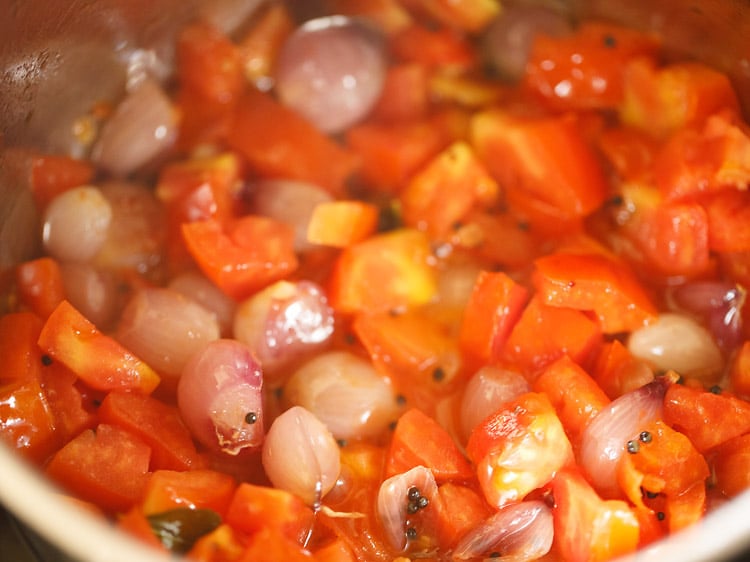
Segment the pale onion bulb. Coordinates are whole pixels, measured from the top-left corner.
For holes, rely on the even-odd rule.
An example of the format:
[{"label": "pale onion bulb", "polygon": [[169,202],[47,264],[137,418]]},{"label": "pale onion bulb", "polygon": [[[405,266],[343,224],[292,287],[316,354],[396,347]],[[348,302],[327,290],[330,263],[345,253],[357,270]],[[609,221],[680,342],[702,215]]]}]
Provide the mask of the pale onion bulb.
[{"label": "pale onion bulb", "polygon": [[398,410],[395,394],[389,382],[377,372],[371,363],[347,351],[333,351],[318,356],[307,362],[293,374],[284,388],[284,395],[290,403],[305,407],[326,425],[335,438],[345,440],[375,437],[380,434],[397,418]]},{"label": "pale onion bulb", "polygon": [[494,553],[501,553],[499,557],[492,556],[492,560],[511,562],[526,562],[539,559],[549,552],[553,541],[554,531],[552,510],[542,501],[530,500],[508,505],[471,530],[462,537],[453,550],[452,559],[469,560],[486,557]]},{"label": "pale onion bulb", "polygon": [[649,363],[657,370],[665,371],[673,370],[684,376],[702,379],[708,382],[714,382],[716,378],[723,370],[724,362],[720,349],[709,332],[695,320],[685,315],[666,313],[660,315],[657,321],[631,333],[628,342],[628,348],[632,355]]},{"label": "pale onion bulb", "polygon": [[594,487],[606,498],[615,498],[621,495],[616,478],[616,468],[626,449],[627,442],[637,437],[644,427],[662,416],[663,400],[669,381],[663,376],[646,385],[617,398],[599,412],[590,422],[581,434],[581,445],[579,453],[579,462]]},{"label": "pale onion bulb", "polygon": [[67,300],[100,330],[107,331],[114,323],[121,304],[121,295],[118,289],[118,282],[114,275],[108,272],[100,270],[88,264],[67,263],[61,265],[61,274]]},{"label": "pale onion bulb", "polygon": [[208,343],[220,337],[220,331],[215,316],[196,302],[173,290],[165,288],[146,288],[138,291],[131,297],[122,314],[116,333],[117,339],[132,352],[162,374],[173,377],[178,377],[191,357]]},{"label": "pale onion bulb", "polygon": [[112,208],[109,202],[98,188],[91,186],[81,186],[64,192],[53,199],[46,208],[42,223],[42,238],[45,250],[53,257],[62,262],[87,262],[93,259],[105,244],[112,219]]},{"label": "pale onion bulb", "polygon": [[336,484],[341,468],[339,447],[333,436],[323,423],[312,413],[300,406],[294,406],[281,414],[274,420],[266,436],[262,450],[262,464],[269,479],[274,486],[297,495],[309,505],[318,506],[321,500]]},{"label": "pale onion bulb", "polygon": [[178,275],[169,282],[168,288],[177,292],[198,303],[214,315],[220,328],[221,336],[228,336],[231,332],[237,303],[227,295],[203,274],[197,271],[188,271]]}]

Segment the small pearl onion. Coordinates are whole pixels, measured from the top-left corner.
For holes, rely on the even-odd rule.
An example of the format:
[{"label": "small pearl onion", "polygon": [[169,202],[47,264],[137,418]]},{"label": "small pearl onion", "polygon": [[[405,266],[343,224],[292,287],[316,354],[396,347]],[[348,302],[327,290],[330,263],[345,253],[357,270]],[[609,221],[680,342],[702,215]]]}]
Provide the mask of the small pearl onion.
[{"label": "small pearl onion", "polygon": [[720,349],[711,335],[704,327],[690,317],[684,315],[667,313],[660,315],[657,322],[632,332],[628,341],[628,348],[633,355],[649,363],[659,370],[673,370],[684,376],[703,379],[707,382],[715,382],[715,378],[721,373],[724,363]]},{"label": "small pearl onion", "polygon": [[49,254],[62,262],[86,262],[91,260],[105,244],[112,217],[112,209],[110,204],[98,188],[90,186],[82,186],[67,191],[54,198],[47,207],[43,219],[42,236],[44,247]]}]

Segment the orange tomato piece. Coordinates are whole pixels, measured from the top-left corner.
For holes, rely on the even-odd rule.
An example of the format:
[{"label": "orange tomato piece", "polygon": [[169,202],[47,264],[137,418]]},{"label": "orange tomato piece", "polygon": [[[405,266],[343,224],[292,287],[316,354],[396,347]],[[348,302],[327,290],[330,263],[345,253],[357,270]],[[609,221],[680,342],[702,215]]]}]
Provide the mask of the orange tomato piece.
[{"label": "orange tomato piece", "polygon": [[31,156],[31,190],[38,208],[43,209],[53,198],[69,189],[89,184],[94,176],[94,166],[89,162],[61,155],[40,154]]},{"label": "orange tomato piece", "polygon": [[563,307],[555,307],[544,304],[539,296],[534,295],[524,309],[519,319],[515,324],[505,344],[500,358],[519,368],[527,378],[533,380],[541,370],[564,355],[568,355],[574,361],[580,365],[584,364],[594,356],[602,342],[602,333],[598,322],[592,319],[581,311]]},{"label": "orange tomato piece", "polygon": [[704,64],[696,62],[680,62],[658,67],[652,58],[639,58],[628,62],[624,68],[623,88],[624,92],[619,112],[621,122],[655,136],[663,138],[676,131],[702,124],[707,117],[722,109],[739,110],[739,104],[736,93],[726,75]]},{"label": "orange tomato piece", "polygon": [[411,0],[413,4],[443,25],[471,33],[479,31],[488,25],[501,11],[500,3],[496,0]]},{"label": "orange tomato piece", "polygon": [[750,431],[750,403],[749,403],[726,392],[716,393],[673,383],[667,390],[664,400],[664,421],[678,431],[685,434],[700,452],[704,453],[727,441]]},{"label": "orange tomato piece", "polygon": [[573,562],[603,562],[635,551],[639,543],[639,520],[635,512],[626,502],[619,500],[603,500],[581,474],[576,469],[567,469],[558,473],[552,483],[552,491],[555,502],[553,509],[554,535],[558,551],[564,559]]},{"label": "orange tomato piece", "polygon": [[379,217],[379,209],[374,205],[360,201],[350,200],[338,200],[334,201],[319,203],[313,210],[308,224],[307,239],[310,243],[342,248],[361,242],[373,234],[377,229]]},{"label": "orange tomato piece", "polygon": [[293,110],[282,105],[270,95],[251,88],[238,102],[226,140],[229,146],[243,156],[253,170],[263,177],[299,180],[315,184],[335,194],[343,194],[345,181],[359,166],[355,155],[318,130],[310,123]]},{"label": "orange tomato piece", "polygon": [[222,524],[209,533],[199,538],[185,555],[188,560],[199,562],[225,562],[238,560],[242,555],[245,549],[244,536],[234,530],[233,527],[227,524]]},{"label": "orange tomato piece", "polygon": [[710,196],[702,202],[706,213],[708,226],[708,247],[715,252],[728,253],[738,253],[750,251],[750,194],[745,191],[738,191],[731,189],[727,189]]},{"label": "orange tomato piece", "polygon": [[523,87],[552,108],[560,110],[615,109],[622,103],[624,95],[624,69],[627,62],[641,56],[655,56],[659,46],[655,37],[632,29],[597,21],[584,22],[571,34],[559,37],[538,34],[534,39],[523,79]]},{"label": "orange tomato piece", "polygon": [[618,479],[627,496],[638,507],[648,507],[654,497],[662,494],[665,498],[663,509],[667,528],[673,532],[698,521],[705,511],[705,481],[711,472],[703,456],[685,435],[671,428],[662,421],[656,421],[643,428],[639,438],[628,444],[628,453],[623,457],[618,466]]},{"label": "orange tomato piece", "polygon": [[385,478],[408,471],[417,466],[423,466],[431,470],[438,484],[447,481],[461,481],[470,480],[474,472],[468,461],[459,450],[449,433],[431,417],[412,407],[400,416],[393,433],[386,458]]},{"label": "orange tomato piece", "polygon": [[490,207],[497,199],[499,192],[498,185],[478,160],[469,145],[461,140],[451,145],[435,157],[409,180],[399,196],[404,223],[408,226],[424,230],[433,238],[442,238],[473,209]]},{"label": "orange tomato piece", "polygon": [[563,427],[549,399],[543,394],[530,392],[506,403],[474,428],[469,438],[466,449],[475,466],[481,489],[490,505],[499,508],[511,502],[520,501],[530,493],[550,482],[558,471],[573,461],[573,452]]},{"label": "orange tomato piece", "polygon": [[391,66],[387,69],[381,94],[371,113],[372,120],[390,122],[401,122],[414,121],[424,118],[427,114],[429,107],[428,85],[429,81],[428,69],[418,63],[402,63]]},{"label": "orange tomato piece", "polygon": [[545,369],[534,382],[533,391],[546,394],[552,404],[571,442],[575,447],[580,444],[580,437],[589,422],[603,409],[609,404],[610,400],[604,392],[590,375],[567,356],[563,356]]},{"label": "orange tomato piece", "polygon": [[423,304],[431,300],[436,290],[435,274],[429,263],[431,252],[428,236],[414,229],[405,228],[376,235],[343,250],[336,262],[329,283],[329,298],[333,307],[342,313],[371,312],[395,309]]},{"label": "orange tomato piece", "polygon": [[451,69],[457,71],[464,71],[476,66],[478,59],[476,52],[467,37],[454,30],[443,27],[431,28],[419,23],[413,23],[393,35],[390,39],[390,49],[397,61],[404,62],[413,62],[429,68]]},{"label": "orange tomato piece", "polygon": [[731,390],[741,397],[747,399],[750,395],[750,341],[745,341],[740,347],[733,358],[730,371]]},{"label": "orange tomato piece", "polygon": [[249,81],[259,87],[266,86],[271,83],[277,57],[285,41],[294,30],[295,24],[292,16],[286,6],[280,3],[272,3],[263,7],[250,29],[239,39],[239,50],[245,76]]},{"label": "orange tomato piece", "polygon": [[47,399],[38,379],[31,378],[27,380],[18,380],[0,386],[0,438],[6,445],[19,453],[24,458],[35,463],[44,463],[60,444],[60,437],[56,430],[56,421]]},{"label": "orange tomato piece", "polygon": [[287,276],[299,266],[293,245],[294,234],[291,227],[279,221],[263,216],[247,215],[223,225],[215,219],[182,224],[182,232],[187,248],[203,272],[230,297],[241,300],[266,286]]},{"label": "orange tomato piece", "polygon": [[66,295],[59,263],[55,259],[48,257],[42,257],[20,264],[16,269],[16,280],[18,299],[30,310],[42,318],[47,318],[56,307],[64,300]]},{"label": "orange tomato piece", "polygon": [[38,339],[39,347],[47,354],[65,365],[90,387],[99,390],[133,390],[147,394],[153,391],[160,382],[160,377],[153,369],[135,356],[111,337],[101,332],[67,301],[62,301],[47,319]]},{"label": "orange tomato piece", "polygon": [[151,473],[145,488],[141,506],[142,511],[147,515],[159,513],[177,508],[200,509],[210,509],[223,517],[226,513],[237,485],[233,477],[224,473],[208,469],[197,469],[184,471],[164,470],[157,470]]},{"label": "orange tomato piece", "polygon": [[309,532],[313,521],[313,511],[297,496],[284,490],[242,482],[236,489],[229,504],[226,514],[225,521],[234,528],[248,534],[256,534],[266,530],[270,530],[289,541],[297,542],[303,540]]},{"label": "orange tomato piece", "polygon": [[282,560],[286,562],[314,562],[311,552],[303,548],[300,540],[290,539],[275,528],[262,528],[249,538],[244,552],[236,562],[277,562]]},{"label": "orange tomato piece", "polygon": [[478,364],[485,363],[499,356],[512,329],[519,318],[528,299],[528,290],[502,272],[481,271],[476,281],[468,302],[464,310],[459,337],[459,344],[462,351],[468,358]]},{"label": "orange tomato piece", "polygon": [[528,118],[514,116],[502,110],[492,109],[474,114],[471,124],[471,142],[479,157],[491,174],[510,194],[514,193],[517,199],[530,199],[549,209],[548,213],[561,219],[575,219],[588,215],[602,204],[606,198],[608,189],[599,161],[592,147],[580,131],[576,119],[568,116],[539,118]]},{"label": "orange tomato piece", "polygon": [[438,526],[439,541],[442,548],[449,549],[467,532],[480,524],[494,512],[482,495],[470,487],[452,482],[447,482],[438,486],[438,494],[440,498],[440,502],[445,508],[440,511]]},{"label": "orange tomato piece", "polygon": [[332,13],[358,16],[366,18],[374,23],[387,34],[391,35],[409,26],[413,21],[412,16],[400,0],[327,0],[326,4],[330,7]]},{"label": "orange tomato piece", "polygon": [[36,343],[44,325],[44,321],[32,312],[25,311],[6,314],[0,317],[0,357],[3,357],[3,368],[0,372],[0,384],[15,382],[40,380],[43,361],[41,351]]},{"label": "orange tomato piece", "polygon": [[628,332],[638,329],[654,318],[657,312],[656,306],[635,275],[624,262],[602,254],[585,254],[558,252],[535,259],[534,283],[540,298],[547,305],[593,312],[599,320],[603,334],[609,334]]},{"label": "orange tomato piece", "polygon": [[183,423],[177,408],[150,396],[139,393],[112,391],[104,399],[98,411],[99,418],[102,422],[121,427],[138,436],[152,448],[150,470],[168,469],[173,470],[190,470],[201,467],[205,463],[198,453],[190,433]]},{"label": "orange tomato piece", "polygon": [[716,480],[716,485],[721,493],[728,497],[732,498],[738,495],[750,487],[750,473],[747,469],[750,464],[750,434],[745,434],[729,440],[717,448],[712,464]]},{"label": "orange tomato piece", "polygon": [[53,456],[46,468],[47,475],[64,488],[84,500],[92,502],[106,511],[125,511],[131,508],[141,496],[147,482],[150,457],[150,448],[143,441],[126,430],[105,424],[99,424],[95,430],[86,430],[70,441]]},{"label": "orange tomato piece", "polygon": [[612,341],[604,343],[591,371],[593,377],[599,386],[610,399],[614,399],[653,380],[653,371],[643,362],[635,358],[621,341],[616,339]]}]

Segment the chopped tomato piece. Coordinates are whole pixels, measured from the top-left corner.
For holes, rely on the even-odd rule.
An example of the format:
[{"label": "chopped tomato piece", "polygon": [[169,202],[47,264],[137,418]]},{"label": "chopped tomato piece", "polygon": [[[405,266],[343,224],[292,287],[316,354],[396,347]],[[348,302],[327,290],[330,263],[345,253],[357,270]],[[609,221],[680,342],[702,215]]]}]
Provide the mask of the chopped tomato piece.
[{"label": "chopped tomato piece", "polygon": [[315,562],[356,562],[356,558],[350,547],[346,543],[342,538],[336,538],[325,545],[315,550],[314,555]]},{"label": "chopped tomato piece", "polygon": [[403,63],[388,68],[385,77],[381,94],[371,113],[371,117],[374,121],[393,122],[406,122],[421,119],[427,115],[429,107],[428,87],[429,83],[428,70],[422,65],[415,63]]},{"label": "chopped tomato piece", "polygon": [[453,30],[443,27],[433,28],[417,23],[413,23],[392,37],[390,44],[391,51],[397,60],[403,62],[414,62],[429,68],[437,67],[454,69],[457,71],[466,70],[475,66],[478,61],[477,54],[466,37]]},{"label": "chopped tomato piece", "polygon": [[53,358],[62,362],[89,386],[97,390],[132,389],[146,394],[151,392],[159,385],[160,376],[150,367],[131,353],[111,337],[101,332],[67,301],[62,301],[47,320],[39,336],[38,343],[41,349]]},{"label": "chopped tomato piece", "polygon": [[385,32],[390,35],[398,32],[412,24],[413,20],[411,15],[402,4],[401,0],[328,0],[327,4],[331,9],[331,13],[334,13],[364,17],[373,22]]},{"label": "chopped tomato piece", "polygon": [[584,365],[595,353],[602,342],[602,334],[598,322],[589,318],[584,312],[568,308],[548,306],[542,302],[541,298],[535,295],[530,300],[512,330],[503,349],[501,358],[520,368],[526,377],[532,379],[536,377],[540,370],[566,354],[579,365]]},{"label": "chopped tomato piece", "polygon": [[750,341],[745,341],[738,350],[731,364],[730,377],[732,391],[746,399],[750,396]]},{"label": "chopped tomato piece", "polygon": [[42,318],[47,318],[51,313],[65,298],[65,289],[63,283],[62,274],[59,263],[51,257],[43,257],[20,264],[16,270],[16,280],[18,295],[21,302],[33,312]]},{"label": "chopped tomato piece", "polygon": [[47,474],[64,488],[82,499],[92,502],[107,511],[125,511],[132,507],[141,496],[146,484],[151,451],[147,444],[126,430],[105,424],[100,424],[93,430],[86,430],[69,442],[53,456],[46,468]]},{"label": "chopped tomato piece", "polygon": [[664,137],[675,131],[701,124],[711,114],[726,108],[735,111],[739,108],[738,99],[728,78],[725,74],[698,62],[678,62],[658,68],[652,58],[638,58],[627,63],[623,70],[624,93],[620,107],[620,119],[625,124],[637,128],[657,137]]},{"label": "chopped tomato piece", "polygon": [[673,532],[698,521],[705,511],[705,481],[711,473],[705,460],[685,435],[676,431],[660,420],[645,426],[638,439],[628,443],[628,453],[623,457],[618,466],[618,480],[629,499],[638,507],[648,507],[651,499],[660,494],[665,496],[664,514],[669,531]]},{"label": "chopped tomato piece", "polygon": [[614,399],[653,380],[653,372],[647,364],[635,358],[621,341],[615,339],[610,342],[605,342],[591,372],[598,385],[610,399]]},{"label": "chopped tomato piece", "polygon": [[225,521],[237,529],[249,534],[256,534],[266,530],[284,537],[286,541],[302,541],[308,534],[313,521],[313,512],[299,497],[285,490],[245,483],[241,483],[235,491],[226,514]]},{"label": "chopped tomato piece", "polygon": [[580,436],[587,425],[597,414],[609,404],[610,400],[590,375],[567,356],[563,357],[548,366],[534,382],[533,387],[534,391],[543,393],[547,396],[554,407],[561,422],[574,447],[580,444]]},{"label": "chopped tomato piece", "polygon": [[415,0],[411,3],[416,5],[430,16],[443,25],[456,28],[468,32],[478,32],[489,24],[501,12],[500,3],[496,0]]},{"label": "chopped tomato piece", "polygon": [[727,441],[750,431],[750,403],[724,392],[718,394],[678,384],[672,384],[667,390],[664,400],[664,421],[675,429],[685,434],[700,452],[704,453]]},{"label": "chopped tomato piece", "polygon": [[492,175],[509,193],[515,193],[517,199],[528,198],[550,208],[550,214],[557,213],[561,219],[574,219],[588,215],[603,203],[607,194],[607,185],[599,162],[591,146],[579,130],[577,121],[571,117],[527,118],[513,116],[501,110],[493,109],[477,113],[472,119],[471,132],[472,143],[478,155]]},{"label": "chopped tomato piece", "polygon": [[59,445],[60,435],[56,433],[55,418],[38,379],[19,380],[0,386],[0,439],[28,460],[42,464],[55,450]]},{"label": "chopped tomato piece", "polygon": [[498,186],[475,156],[470,146],[462,140],[451,145],[435,157],[421,170],[412,177],[400,194],[400,199],[403,219],[405,224],[425,231],[433,238],[440,238],[444,236],[473,209],[491,206],[496,201],[499,191]]},{"label": "chopped tomato piece", "polygon": [[650,320],[655,319],[657,308],[637,278],[624,262],[601,254],[582,254],[558,252],[535,259],[535,274],[534,279],[537,292],[543,302],[548,305],[593,312],[598,317],[603,333],[610,334],[634,331],[643,326]]},{"label": "chopped tomato piece", "polygon": [[291,539],[275,528],[264,527],[250,537],[244,552],[237,562],[277,562],[282,560],[286,562],[314,562],[312,554],[301,546],[302,541]]},{"label": "chopped tomato piece", "polygon": [[239,49],[245,76],[249,81],[259,87],[272,81],[276,58],[285,40],[294,31],[295,23],[287,7],[281,3],[271,3],[264,7],[251,27],[239,41]]},{"label": "chopped tomato piece", "polygon": [[487,362],[499,356],[512,329],[519,318],[528,299],[528,290],[514,281],[505,273],[482,271],[477,278],[469,300],[464,311],[459,338],[459,345],[464,353],[479,364]]},{"label": "chopped tomato piece", "polygon": [[335,194],[341,194],[344,189],[344,182],[357,168],[357,159],[351,152],[340,146],[291,109],[282,105],[267,94],[251,89],[239,102],[232,118],[232,126],[227,136],[228,145],[246,158],[251,168],[263,177],[290,179],[310,182],[326,189]]},{"label": "chopped tomato piece", "polygon": [[708,117],[704,126],[699,129],[695,128],[681,129],[671,136],[662,149],[655,154],[653,165],[654,182],[664,197],[670,200],[694,199],[702,194],[713,193],[729,188],[745,190],[750,180],[750,133],[746,125],[740,123],[737,116],[732,112],[723,112]]},{"label": "chopped tomato piece", "polygon": [[61,155],[44,154],[31,156],[31,190],[37,205],[41,210],[56,196],[72,188],[89,184],[94,176],[94,166],[89,162]]},{"label": "chopped tomato piece", "polygon": [[416,466],[423,466],[431,470],[437,482],[470,480],[473,474],[473,470],[468,461],[459,450],[449,433],[432,418],[417,409],[413,408],[401,415],[394,430],[386,459],[386,477],[405,472]]},{"label": "chopped tomato piece", "polygon": [[297,268],[298,263],[293,244],[294,235],[290,226],[265,216],[248,215],[224,225],[214,219],[182,224],[182,232],[189,251],[205,274],[230,297],[241,300],[268,285],[287,276]]},{"label": "chopped tomato piece", "polygon": [[456,137],[450,123],[450,118],[439,115],[434,117],[400,123],[388,124],[373,122],[367,122],[351,127],[346,133],[347,145],[361,158],[362,166],[360,172],[366,183],[373,189],[387,193],[396,193],[403,187],[410,177],[433,157],[450,144]]},{"label": "chopped tomato piece", "polygon": [[558,550],[564,559],[574,562],[602,562],[633,552],[639,544],[639,520],[634,511],[626,502],[618,500],[603,500],[577,470],[567,469],[557,474],[552,484],[552,491],[555,502],[553,513],[555,542]]},{"label": "chopped tomato piece", "polygon": [[238,560],[245,550],[244,537],[239,534],[229,524],[222,524],[209,533],[200,537],[186,554],[186,559],[198,562],[225,562]]},{"label": "chopped tomato piece", "polygon": [[142,503],[142,510],[147,515],[163,512],[177,508],[200,509],[210,509],[223,517],[226,513],[237,485],[233,477],[227,474],[207,469],[198,469],[186,471],[158,470],[153,472],[150,476],[144,492]]},{"label": "chopped tomato piece", "polygon": [[396,388],[412,406],[420,408],[432,416],[437,396],[445,396],[455,389],[461,367],[461,357],[455,341],[438,322],[420,310],[411,310],[398,314],[385,312],[359,314],[354,320],[353,329],[369,354],[375,366],[392,379]]},{"label": "chopped tomato piece", "polygon": [[3,367],[0,371],[0,384],[33,380],[39,381],[43,364],[42,354],[36,342],[44,325],[44,321],[32,312],[17,312],[0,316],[0,355],[3,359]]},{"label": "chopped tomato piece", "polygon": [[523,81],[524,87],[553,108],[561,110],[579,109],[615,109],[622,103],[624,94],[624,69],[628,61],[640,56],[654,56],[660,44],[654,37],[638,31],[603,22],[584,22],[570,35],[559,37],[537,34],[533,42]]},{"label": "chopped tomato piece", "polygon": [[329,286],[329,296],[332,306],[342,313],[369,312],[395,309],[406,306],[414,306],[426,303],[434,296],[436,289],[435,274],[428,262],[431,252],[427,235],[414,229],[401,229],[377,235],[343,250],[334,267]]},{"label": "chopped tomato piece", "polygon": [[98,424],[98,416],[93,404],[89,403],[81,389],[77,376],[61,362],[55,361],[44,361],[41,375],[42,386],[55,420],[55,428],[64,444],[85,429],[91,429]]},{"label": "chopped tomato piece", "polygon": [[102,422],[123,428],[138,436],[151,447],[151,469],[190,470],[201,466],[204,462],[197,452],[190,433],[183,423],[177,408],[150,396],[139,393],[112,391],[104,399],[98,411],[99,418]]},{"label": "chopped tomato piece", "polygon": [[708,245],[711,250],[724,253],[738,253],[750,251],[750,192],[728,189],[711,196],[703,202],[707,217],[708,227]]},{"label": "chopped tomato piece", "polygon": [[627,128],[613,127],[601,132],[597,138],[597,145],[618,175],[628,181],[646,181],[652,172],[652,168],[659,146],[656,140],[642,132]]},{"label": "chopped tomato piece", "polygon": [[361,242],[374,233],[378,227],[379,211],[376,206],[360,201],[340,200],[338,201],[326,202],[316,205],[309,220],[307,234],[307,240],[312,243],[342,248]]},{"label": "chopped tomato piece", "polygon": [[716,485],[722,494],[731,498],[738,495],[750,487],[750,473],[747,469],[750,464],[750,434],[745,434],[729,440],[717,448],[713,463],[713,467],[716,479]]},{"label": "chopped tomato piece", "polygon": [[549,399],[543,393],[525,393],[516,399],[506,403],[473,429],[466,448],[469,457],[475,464],[480,486],[487,501],[496,508],[524,499],[528,494],[550,482],[558,471],[573,461],[573,451],[560,421]]}]

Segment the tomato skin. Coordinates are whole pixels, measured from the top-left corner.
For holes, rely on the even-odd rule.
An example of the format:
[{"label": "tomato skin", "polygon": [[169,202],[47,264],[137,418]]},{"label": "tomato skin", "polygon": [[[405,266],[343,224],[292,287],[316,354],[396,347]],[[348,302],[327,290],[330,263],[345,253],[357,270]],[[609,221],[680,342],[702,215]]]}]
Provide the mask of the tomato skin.
[{"label": "tomato skin", "polygon": [[87,384],[96,390],[130,389],[146,393],[152,392],[160,382],[160,377],[156,372],[113,339],[100,331],[67,301],[62,301],[48,318],[39,336],[38,343],[41,349],[53,358],[62,362]]},{"label": "tomato skin", "polygon": [[459,450],[452,438],[434,419],[417,409],[412,408],[401,415],[394,430],[386,459],[385,478],[405,472],[416,466],[424,466],[430,469],[438,483],[449,481],[467,481],[473,477],[473,468]]},{"label": "tomato skin", "polygon": [[31,156],[31,189],[38,207],[42,209],[56,196],[72,188],[89,184],[94,175],[94,168],[92,164],[86,161],[61,155],[41,154]]},{"label": "tomato skin", "polygon": [[0,372],[0,384],[33,380],[39,381],[41,377],[42,363],[42,354],[36,343],[44,324],[43,320],[32,312],[17,312],[0,316],[0,357],[3,357],[3,368]]},{"label": "tomato skin", "polygon": [[738,253],[750,251],[750,194],[744,191],[737,191],[730,188],[709,196],[702,201],[706,212],[708,225],[708,245],[711,250],[722,253]]},{"label": "tomato skin", "polygon": [[106,424],[99,424],[95,430],[86,430],[80,434],[55,453],[46,468],[47,475],[53,480],[69,491],[82,499],[92,502],[106,511],[126,511],[136,503],[145,489],[151,452],[148,445],[128,431]]},{"label": "tomato skin", "polygon": [[247,215],[225,225],[214,219],[182,224],[182,233],[189,252],[206,275],[229,296],[240,301],[268,285],[287,276],[299,266],[293,246],[294,231],[287,225],[267,217],[252,215]]},{"label": "tomato skin", "polygon": [[277,562],[282,560],[288,562],[313,562],[312,554],[301,546],[300,542],[289,538],[275,528],[262,528],[248,539],[248,543],[242,555],[237,562]]},{"label": "tomato skin", "polygon": [[99,418],[102,422],[121,427],[138,436],[152,448],[150,469],[189,470],[202,467],[205,462],[199,455],[189,432],[183,424],[178,409],[150,396],[131,392],[112,391],[104,399],[98,411]]},{"label": "tomato skin", "polygon": [[572,469],[564,469],[557,474],[552,483],[552,492],[555,502],[553,513],[555,540],[557,548],[563,559],[573,562],[601,562],[632,552],[637,548],[639,540],[639,521],[633,509],[625,501],[601,499],[579,471]]},{"label": "tomato skin", "polygon": [[[505,404],[475,427],[470,436],[466,448],[469,457],[475,464],[480,485],[489,504],[499,509],[508,503],[522,500],[526,495],[548,483],[560,469],[573,461],[572,447],[552,405],[546,395],[531,392]],[[523,459],[518,456],[523,449]]]},{"label": "tomato skin", "polygon": [[635,276],[625,263],[601,254],[583,254],[558,252],[535,259],[535,285],[545,304],[582,310],[592,310],[599,319],[603,333],[608,334],[627,332],[640,328],[656,317],[656,307]]},{"label": "tomato skin", "polygon": [[750,403],[724,392],[718,394],[678,384],[671,384],[667,390],[664,399],[664,421],[675,429],[685,434],[700,452],[704,453],[727,441],[750,431]]}]

